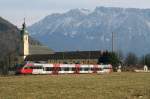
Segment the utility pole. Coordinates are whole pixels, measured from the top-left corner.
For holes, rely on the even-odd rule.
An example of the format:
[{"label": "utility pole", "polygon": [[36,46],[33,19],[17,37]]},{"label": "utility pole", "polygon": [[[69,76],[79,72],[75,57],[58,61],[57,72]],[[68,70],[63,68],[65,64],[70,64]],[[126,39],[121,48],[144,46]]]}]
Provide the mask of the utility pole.
[{"label": "utility pole", "polygon": [[146,58],[145,53],[144,55],[144,65],[146,64],[146,60],[145,62]]},{"label": "utility pole", "polygon": [[64,60],[64,51],[62,52],[63,56],[63,65],[65,61]]},{"label": "utility pole", "polygon": [[114,39],[116,53],[119,59],[120,59],[119,46],[119,41],[118,36],[119,38],[118,33],[114,33],[116,34],[114,35],[115,37],[115,41]]},{"label": "utility pole", "polygon": [[89,54],[88,64],[90,64],[90,62],[91,52],[90,50],[88,54]]},{"label": "utility pole", "polygon": [[114,52],[114,33],[112,31],[112,52]]}]

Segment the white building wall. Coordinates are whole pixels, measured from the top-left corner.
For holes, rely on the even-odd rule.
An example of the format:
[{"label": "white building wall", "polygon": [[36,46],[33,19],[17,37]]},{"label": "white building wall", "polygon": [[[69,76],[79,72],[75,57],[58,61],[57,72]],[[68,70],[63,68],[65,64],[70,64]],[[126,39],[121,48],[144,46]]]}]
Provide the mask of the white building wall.
[{"label": "white building wall", "polygon": [[29,39],[28,34],[25,34],[23,38],[23,44],[24,42],[23,47],[24,58],[24,60],[26,56],[29,55]]}]

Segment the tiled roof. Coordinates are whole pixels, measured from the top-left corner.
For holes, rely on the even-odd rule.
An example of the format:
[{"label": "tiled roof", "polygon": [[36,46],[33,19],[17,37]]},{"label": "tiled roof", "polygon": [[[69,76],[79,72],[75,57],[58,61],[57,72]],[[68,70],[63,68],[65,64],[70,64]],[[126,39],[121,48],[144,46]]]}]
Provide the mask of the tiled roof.
[{"label": "tiled roof", "polygon": [[46,46],[34,45],[30,45],[29,47],[29,51],[30,55],[41,54],[52,54],[54,52]]},{"label": "tiled roof", "polygon": [[25,61],[46,61],[52,59],[97,59],[102,55],[101,52],[102,51],[75,51],[73,52],[56,52],[53,54],[40,54],[30,55],[26,57]]}]

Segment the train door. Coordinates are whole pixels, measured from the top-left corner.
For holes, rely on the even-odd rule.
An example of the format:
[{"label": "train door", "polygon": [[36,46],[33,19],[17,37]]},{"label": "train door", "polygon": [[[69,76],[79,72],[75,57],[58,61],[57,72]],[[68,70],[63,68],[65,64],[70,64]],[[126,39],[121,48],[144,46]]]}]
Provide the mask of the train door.
[{"label": "train door", "polygon": [[60,69],[60,64],[55,64],[53,65],[53,69],[52,73],[54,74],[58,74],[61,68]]},{"label": "train door", "polygon": [[93,73],[97,73],[98,69],[99,71],[98,65],[93,65]]},{"label": "train door", "polygon": [[75,74],[79,74],[80,72],[80,64],[76,64],[75,67]]},{"label": "train door", "polygon": [[33,74],[42,74],[43,72],[43,66],[34,66],[33,69]]},{"label": "train door", "polygon": [[45,66],[44,64],[43,70],[43,74],[52,74],[53,68],[53,64],[46,64]]}]

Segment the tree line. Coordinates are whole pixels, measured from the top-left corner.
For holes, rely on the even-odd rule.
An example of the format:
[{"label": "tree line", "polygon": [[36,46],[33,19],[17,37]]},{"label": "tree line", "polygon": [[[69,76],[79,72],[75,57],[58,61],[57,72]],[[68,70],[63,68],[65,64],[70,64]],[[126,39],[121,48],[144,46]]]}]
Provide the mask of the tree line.
[{"label": "tree line", "polygon": [[1,54],[0,59],[0,75],[6,75],[10,72],[8,71],[15,71],[16,70],[16,66],[18,65],[19,60],[19,56],[16,50],[12,52],[8,51],[10,52],[6,52],[0,53]]},{"label": "tree line", "polygon": [[131,52],[127,53],[125,57],[122,53],[118,53],[120,54],[113,52],[109,52],[107,51],[103,53],[103,54],[99,59],[99,63],[106,64],[112,64],[114,70],[116,71],[117,68],[120,64],[124,70],[125,71],[132,71],[134,69],[142,69],[144,65],[148,65],[146,66],[150,67],[150,53],[148,54],[142,55],[144,56],[139,57],[135,54]]},{"label": "tree line", "polygon": [[[114,70],[115,72],[117,68],[119,65],[123,65],[122,66],[125,71],[133,70],[131,69],[138,68],[143,68],[144,65],[148,65],[146,66],[150,67],[150,54],[146,54],[140,57],[139,58],[136,54],[129,52],[131,53],[129,53],[125,56],[121,53],[118,54],[114,52],[110,52],[106,51],[107,52],[104,52],[102,56],[99,59],[99,64],[112,64]],[[14,52],[15,53],[11,53],[3,54],[3,57],[1,53],[0,62],[0,74],[3,75],[7,75],[9,71],[15,71],[16,68],[18,64],[19,60],[18,61],[19,57],[18,54]]]}]

